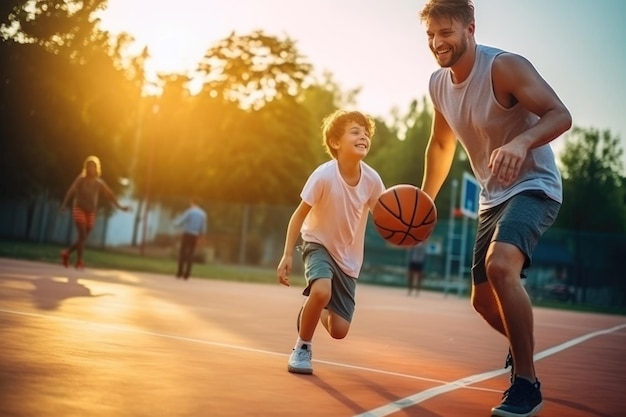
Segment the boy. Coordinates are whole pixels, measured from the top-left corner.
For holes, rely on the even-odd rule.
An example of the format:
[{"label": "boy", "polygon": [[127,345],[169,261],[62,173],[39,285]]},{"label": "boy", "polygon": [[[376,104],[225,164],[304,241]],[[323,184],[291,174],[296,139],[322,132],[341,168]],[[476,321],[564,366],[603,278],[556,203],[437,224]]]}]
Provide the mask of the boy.
[{"label": "boy", "polygon": [[303,239],[302,252],[307,286],[302,294],[309,297],[301,310],[298,319],[299,335],[288,363],[288,372],[303,374],[312,374],[312,338],[319,320],[332,338],[341,339],[347,335],[354,312],[356,281],[362,265],[364,246],[364,238],[368,212],[372,210],[385,187],[378,173],[363,161],[370,149],[372,137],[375,131],[374,120],[360,112],[339,110],[324,119],[322,128],[325,148],[333,159],[319,166],[309,177],[301,193],[302,200],[292,215],[288,226],[283,256],[277,269],[277,275],[281,284],[289,286],[289,275],[293,262],[293,252],[299,233]]}]

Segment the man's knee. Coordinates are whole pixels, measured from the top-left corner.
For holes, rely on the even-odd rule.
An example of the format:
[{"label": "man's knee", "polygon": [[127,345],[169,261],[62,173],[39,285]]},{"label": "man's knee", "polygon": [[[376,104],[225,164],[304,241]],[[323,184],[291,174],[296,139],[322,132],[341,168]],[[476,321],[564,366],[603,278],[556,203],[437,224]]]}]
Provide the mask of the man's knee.
[{"label": "man's knee", "polygon": [[487,277],[493,288],[497,290],[499,286],[504,285],[511,280],[519,280],[521,271],[525,258],[524,254],[515,246],[507,243],[496,243],[488,255],[485,261],[485,265]]},{"label": "man's knee", "polygon": [[486,270],[489,281],[492,285],[496,285],[501,282],[510,274],[511,268],[507,263],[505,259],[500,257],[492,257],[487,260],[486,265]]}]

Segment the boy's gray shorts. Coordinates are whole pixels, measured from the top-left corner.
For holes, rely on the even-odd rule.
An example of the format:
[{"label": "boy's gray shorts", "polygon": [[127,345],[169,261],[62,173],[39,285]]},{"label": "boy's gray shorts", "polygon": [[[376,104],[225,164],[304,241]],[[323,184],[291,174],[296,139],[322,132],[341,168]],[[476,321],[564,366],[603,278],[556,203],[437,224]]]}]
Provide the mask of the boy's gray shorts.
[{"label": "boy's gray shorts", "polygon": [[[549,197],[543,191],[525,191],[514,196],[505,202],[495,207],[479,212],[478,224],[472,262],[472,277],[475,285],[488,281],[485,264],[486,256],[490,244],[495,241],[512,244],[519,248],[526,258],[523,268],[529,267],[532,260],[532,255],[541,236],[554,222],[562,205]],[[522,272],[521,277],[526,277]]]},{"label": "boy's gray shorts", "polygon": [[307,285],[302,294],[308,297],[313,282],[318,279],[332,279],[332,285],[331,298],[326,308],[334,312],[349,322],[351,322],[354,313],[355,307],[356,278],[351,277],[344,273],[336,263],[323,245],[311,242],[304,242],[302,246],[302,255],[304,266]]}]

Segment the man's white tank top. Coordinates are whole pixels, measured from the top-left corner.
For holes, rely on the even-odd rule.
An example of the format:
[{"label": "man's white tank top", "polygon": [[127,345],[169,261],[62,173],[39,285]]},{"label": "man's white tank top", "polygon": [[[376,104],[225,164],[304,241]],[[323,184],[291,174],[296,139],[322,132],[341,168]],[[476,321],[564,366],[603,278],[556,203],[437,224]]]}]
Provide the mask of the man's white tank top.
[{"label": "man's white tank top", "polygon": [[505,108],[498,103],[493,92],[491,70],[494,58],[505,51],[490,47],[478,45],[473,69],[466,80],[458,84],[452,83],[452,76],[450,68],[441,68],[433,73],[430,80],[430,95],[435,108],[442,114],[468,154],[474,174],[481,184],[480,209],[493,207],[525,190],[541,190],[557,202],[562,203],[562,183],[553,152],[549,144],[529,150],[521,168],[519,176],[513,185],[505,187],[492,177],[488,165],[490,156],[493,150],[509,142],[522,132],[536,124],[539,118],[518,103],[509,109]]}]

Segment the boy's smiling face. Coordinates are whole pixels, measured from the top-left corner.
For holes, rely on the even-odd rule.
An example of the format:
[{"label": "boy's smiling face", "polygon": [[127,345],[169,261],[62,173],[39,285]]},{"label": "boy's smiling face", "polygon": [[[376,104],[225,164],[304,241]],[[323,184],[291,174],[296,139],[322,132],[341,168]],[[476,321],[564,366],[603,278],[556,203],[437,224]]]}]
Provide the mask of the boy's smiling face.
[{"label": "boy's smiling face", "polygon": [[371,139],[365,126],[363,126],[353,121],[349,121],[345,126],[343,135],[336,140],[332,142],[332,146],[337,152],[338,157],[352,156],[362,160],[368,153],[371,145]]}]

